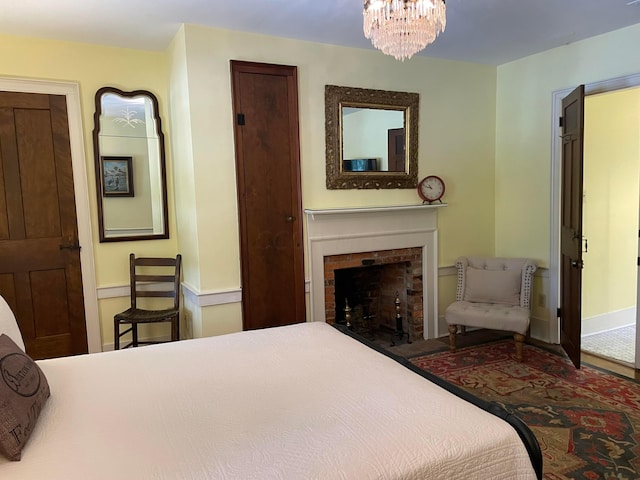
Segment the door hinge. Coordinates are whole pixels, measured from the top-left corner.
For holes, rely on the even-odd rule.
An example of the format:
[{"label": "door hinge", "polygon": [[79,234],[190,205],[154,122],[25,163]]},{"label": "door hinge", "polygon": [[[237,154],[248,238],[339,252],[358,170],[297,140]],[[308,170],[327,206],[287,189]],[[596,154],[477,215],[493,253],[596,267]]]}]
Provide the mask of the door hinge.
[{"label": "door hinge", "polygon": [[561,308],[557,308],[557,317],[560,318],[561,316]]},{"label": "door hinge", "polygon": [[245,115],[243,114],[238,114],[237,117],[237,124],[240,126],[244,126],[245,124]]},{"label": "door hinge", "polygon": [[559,127],[563,127],[563,117],[559,117]]}]

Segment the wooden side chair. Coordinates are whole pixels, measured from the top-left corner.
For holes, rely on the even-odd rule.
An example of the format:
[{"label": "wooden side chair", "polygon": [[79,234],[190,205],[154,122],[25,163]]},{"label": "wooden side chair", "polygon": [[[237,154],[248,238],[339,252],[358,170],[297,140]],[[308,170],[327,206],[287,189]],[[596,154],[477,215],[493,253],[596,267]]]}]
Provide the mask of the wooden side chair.
[{"label": "wooden side chair", "polygon": [[[120,338],[131,331],[133,341],[122,348],[135,347],[148,344],[163,343],[156,341],[138,341],[138,324],[165,322],[171,322],[171,341],[179,340],[179,313],[180,291],[181,255],[179,254],[174,258],[136,258],[132,252],[129,257],[130,269],[131,307],[124,311],[114,316],[114,350],[120,349]],[[168,298],[172,300],[171,306],[164,309],[154,310],[140,308],[138,299],[142,297]],[[129,325],[130,327],[124,331],[120,330],[121,325]]]},{"label": "wooden side chair", "polygon": [[456,261],[457,273],[457,282],[456,301],[447,307],[445,316],[449,331],[450,349],[455,351],[457,330],[464,334],[467,326],[492,329],[512,332],[515,340],[516,361],[523,361],[523,343],[529,332],[530,322],[530,310],[533,274],[538,267],[533,260],[524,258],[461,257]]}]

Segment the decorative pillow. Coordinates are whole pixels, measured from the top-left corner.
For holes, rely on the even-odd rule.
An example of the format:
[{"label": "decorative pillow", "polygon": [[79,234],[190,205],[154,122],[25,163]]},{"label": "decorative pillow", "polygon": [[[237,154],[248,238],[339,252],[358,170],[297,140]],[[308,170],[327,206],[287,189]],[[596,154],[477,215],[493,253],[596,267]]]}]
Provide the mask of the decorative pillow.
[{"label": "decorative pillow", "polygon": [[43,407],[50,395],[50,391],[46,378],[37,364],[18,347],[13,340],[3,333],[0,337],[0,450],[9,460],[21,460],[21,451],[27,442],[34,428]]},{"label": "decorative pillow", "polygon": [[24,352],[26,351],[22,336],[17,323],[15,316],[10,307],[4,298],[0,296],[0,334],[7,334],[22,350]]},{"label": "decorative pillow", "polygon": [[520,293],[522,274],[520,270],[493,270],[477,269],[469,266],[466,271],[466,279],[464,300],[472,302],[493,303],[515,305],[519,305],[520,301]]}]

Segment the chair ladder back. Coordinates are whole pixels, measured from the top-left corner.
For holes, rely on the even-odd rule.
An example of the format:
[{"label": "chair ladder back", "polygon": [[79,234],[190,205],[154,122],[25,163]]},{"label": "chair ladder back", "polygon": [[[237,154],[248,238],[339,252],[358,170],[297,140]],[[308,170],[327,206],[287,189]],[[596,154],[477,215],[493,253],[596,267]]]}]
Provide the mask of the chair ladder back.
[{"label": "chair ladder back", "polygon": [[[137,297],[174,298],[174,309],[179,309],[179,293],[181,270],[181,255],[177,254],[176,258],[140,257],[136,259],[135,254],[130,253],[131,299],[131,305],[134,309],[137,304]],[[149,274],[151,273],[137,274],[136,267],[174,267],[174,273],[170,275],[168,274]],[[172,284],[172,289],[159,289],[155,284],[159,283],[166,284]]]}]

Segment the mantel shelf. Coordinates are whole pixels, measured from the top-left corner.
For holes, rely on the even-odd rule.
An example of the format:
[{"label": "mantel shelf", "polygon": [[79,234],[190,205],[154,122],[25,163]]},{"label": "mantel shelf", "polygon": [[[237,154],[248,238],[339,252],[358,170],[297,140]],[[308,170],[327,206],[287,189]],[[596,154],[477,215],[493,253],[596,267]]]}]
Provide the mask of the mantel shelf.
[{"label": "mantel shelf", "polygon": [[402,205],[373,207],[350,207],[342,208],[320,209],[305,209],[304,213],[312,217],[323,215],[348,214],[353,213],[378,213],[396,211],[418,210],[439,208],[449,206],[445,203],[439,203],[435,204],[422,204]]}]

